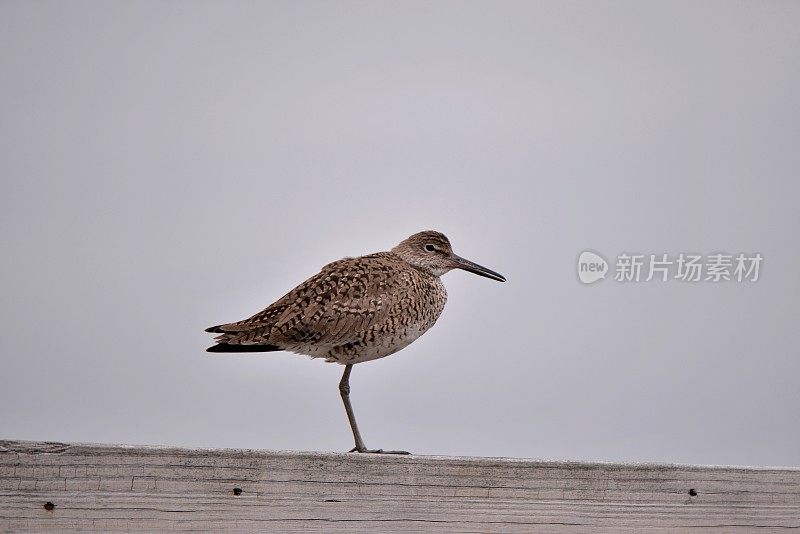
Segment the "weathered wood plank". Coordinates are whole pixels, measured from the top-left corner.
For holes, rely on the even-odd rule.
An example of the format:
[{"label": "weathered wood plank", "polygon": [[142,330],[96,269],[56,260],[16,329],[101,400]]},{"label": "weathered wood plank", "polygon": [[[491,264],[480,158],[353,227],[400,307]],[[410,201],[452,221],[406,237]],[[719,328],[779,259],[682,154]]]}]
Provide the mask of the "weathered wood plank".
[{"label": "weathered wood plank", "polygon": [[0,441],[0,529],[7,531],[100,530],[272,530],[288,532],[518,532],[568,533],[589,532],[714,532],[780,532],[800,528],[800,469],[528,461],[509,459],[214,450]]}]

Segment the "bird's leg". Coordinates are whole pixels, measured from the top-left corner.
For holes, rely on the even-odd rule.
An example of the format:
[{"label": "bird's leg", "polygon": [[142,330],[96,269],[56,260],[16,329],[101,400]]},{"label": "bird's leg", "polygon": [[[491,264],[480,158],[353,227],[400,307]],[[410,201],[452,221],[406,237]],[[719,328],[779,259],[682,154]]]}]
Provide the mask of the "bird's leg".
[{"label": "bird's leg", "polygon": [[341,380],[339,386],[340,393],[342,398],[355,441],[355,448],[349,452],[368,452],[365,446],[359,431],[352,407],[349,397],[350,390],[349,379],[352,368],[352,364],[347,364]]},{"label": "bird's leg", "polygon": [[350,390],[349,379],[353,364],[347,364],[339,385],[339,389],[352,431],[355,442],[355,447],[348,452],[371,453],[400,454],[410,454],[405,451],[385,451],[381,449],[367,449],[360,434],[349,397]]}]

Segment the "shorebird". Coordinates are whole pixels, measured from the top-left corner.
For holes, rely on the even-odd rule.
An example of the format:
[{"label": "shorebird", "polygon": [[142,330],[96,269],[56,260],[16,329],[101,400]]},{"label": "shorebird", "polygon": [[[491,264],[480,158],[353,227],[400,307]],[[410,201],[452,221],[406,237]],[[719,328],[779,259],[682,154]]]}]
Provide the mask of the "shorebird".
[{"label": "shorebird", "polygon": [[356,446],[349,452],[409,454],[404,451],[387,451],[367,448],[360,434],[349,397],[349,379],[353,365],[389,356],[406,347],[432,327],[442,312],[448,296],[440,277],[452,269],[460,269],[504,283],[506,278],[496,272],[454,254],[448,238],[438,231],[423,231],[409,237],[390,250],[358,257],[348,257],[328,264],[317,274],[299,285],[267,308],[244,320],[210,327],[205,331],[219,334],[208,352],[223,353],[287,351],[345,365],[339,387]]}]

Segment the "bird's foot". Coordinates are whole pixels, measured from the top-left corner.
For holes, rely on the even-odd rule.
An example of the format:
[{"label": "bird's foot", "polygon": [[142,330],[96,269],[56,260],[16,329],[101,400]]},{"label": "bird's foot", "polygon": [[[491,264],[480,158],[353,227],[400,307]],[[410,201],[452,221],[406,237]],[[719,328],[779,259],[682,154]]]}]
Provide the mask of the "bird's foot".
[{"label": "bird's foot", "polygon": [[407,451],[395,450],[371,449],[355,447],[349,451],[347,451],[351,453],[355,452],[360,453],[385,454],[407,455],[411,454]]}]

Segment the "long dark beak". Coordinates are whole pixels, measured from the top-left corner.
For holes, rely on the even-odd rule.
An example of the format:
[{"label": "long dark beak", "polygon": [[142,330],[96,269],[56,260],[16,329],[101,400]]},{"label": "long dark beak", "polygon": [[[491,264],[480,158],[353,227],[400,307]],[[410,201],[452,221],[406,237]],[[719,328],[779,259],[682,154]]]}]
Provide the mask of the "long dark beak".
[{"label": "long dark beak", "polygon": [[506,282],[506,278],[500,274],[487,268],[453,254],[452,259],[454,262],[454,267],[462,269],[478,275],[502,282]]}]

